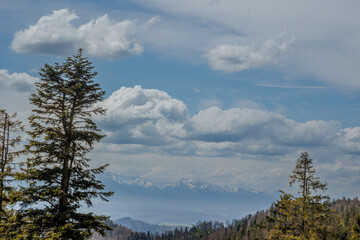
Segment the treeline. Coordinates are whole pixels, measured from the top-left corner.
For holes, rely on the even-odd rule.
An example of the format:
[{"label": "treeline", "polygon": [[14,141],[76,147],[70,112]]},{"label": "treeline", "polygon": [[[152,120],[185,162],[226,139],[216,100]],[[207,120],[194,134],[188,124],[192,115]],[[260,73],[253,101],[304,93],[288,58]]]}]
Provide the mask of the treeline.
[{"label": "treeline", "polygon": [[[226,226],[222,223],[209,221],[200,222],[189,228],[188,227],[177,229],[161,234],[155,234],[136,232],[114,223],[110,221],[108,224],[113,227],[114,231],[108,231],[106,237],[94,236],[93,239],[116,240],[242,240],[265,239],[269,239],[271,231],[275,224],[268,221],[269,217],[273,216],[274,205],[266,210],[262,210],[238,220],[233,220],[231,224]],[[332,200],[330,204],[332,213],[328,227],[328,231],[329,235],[325,239],[334,239],[341,240],[360,239],[358,238],[353,238],[352,230],[356,225],[356,217],[360,212],[360,202],[357,197],[352,199],[343,197],[342,199]]]},{"label": "treeline", "polygon": [[126,228],[111,221],[107,221],[107,224],[113,228],[112,232],[107,230],[105,238],[98,235],[92,237],[93,240],[152,240],[175,239],[202,239],[217,231],[219,229],[225,229],[224,223],[208,221],[200,222],[191,227],[181,227],[174,230],[159,234],[159,233],[152,234],[149,232],[145,233],[141,232],[136,232]]}]

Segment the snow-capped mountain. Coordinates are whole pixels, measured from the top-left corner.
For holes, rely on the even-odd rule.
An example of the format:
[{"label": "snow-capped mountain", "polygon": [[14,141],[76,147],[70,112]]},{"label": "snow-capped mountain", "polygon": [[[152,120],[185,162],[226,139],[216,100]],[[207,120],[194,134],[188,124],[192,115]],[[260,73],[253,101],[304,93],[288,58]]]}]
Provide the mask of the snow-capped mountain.
[{"label": "snow-capped mountain", "polygon": [[137,177],[121,177],[114,175],[113,174],[112,179],[115,181],[119,184],[122,185],[131,185],[140,186],[146,188],[154,186],[160,187],[160,185],[158,185],[158,186],[149,181],[144,180],[143,178]]},{"label": "snow-capped mountain", "polygon": [[236,187],[224,187],[198,180],[190,179],[181,179],[175,183],[155,183],[139,177],[125,177],[106,173],[101,176],[101,179],[105,185],[107,190],[114,191],[114,196],[110,198],[108,203],[100,201],[94,203],[95,207],[101,212],[109,216],[113,219],[128,217],[150,223],[157,224],[191,225],[199,221],[207,220],[222,221],[237,219],[260,209],[267,209],[277,197],[261,192],[255,192]]},{"label": "snow-capped mountain", "polygon": [[196,179],[198,180],[188,179],[182,178],[175,184],[170,187],[179,188],[187,188],[193,191],[205,191],[203,190],[212,191],[225,191],[225,188],[212,184],[201,181],[203,180]]},{"label": "snow-capped mountain", "polygon": [[170,184],[165,184],[155,183],[146,180],[140,177],[119,176],[113,175],[112,177],[114,181],[121,185],[131,185],[138,186],[146,188],[153,187],[160,189],[187,189],[193,191],[202,191],[225,192],[238,192],[240,188],[236,187],[224,187],[209,183],[203,181],[199,179],[191,179],[181,178],[178,182]]}]

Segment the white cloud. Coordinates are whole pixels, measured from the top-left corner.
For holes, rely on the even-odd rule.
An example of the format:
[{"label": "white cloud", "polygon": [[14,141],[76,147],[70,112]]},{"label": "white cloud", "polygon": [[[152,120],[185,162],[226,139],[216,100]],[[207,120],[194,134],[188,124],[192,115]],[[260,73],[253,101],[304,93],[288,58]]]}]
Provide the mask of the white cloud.
[{"label": "white cloud", "polygon": [[121,145],[135,144],[132,148],[126,148],[135,152],[142,148],[141,151],[160,152],[171,154],[184,155],[211,156],[236,156],[240,154],[261,155],[276,155],[289,154],[299,150],[330,148],[334,151],[340,153],[349,152],[350,147],[355,153],[360,146],[355,140],[360,135],[358,128],[342,129],[338,122],[316,120],[304,122],[297,122],[283,115],[258,109],[236,108],[224,110],[218,107],[210,107],[191,117],[188,113],[186,105],[182,102],[169,96],[166,92],[154,89],[144,89],[139,86],[132,88],[123,87],[114,93],[101,104],[108,110],[106,115],[98,119],[101,127],[105,130],[108,136],[105,141],[112,144],[108,146],[109,151],[120,151],[124,149]]},{"label": "white cloud", "polygon": [[360,154],[360,143],[359,145],[360,139],[360,127],[356,127],[352,128],[347,128],[343,129],[339,132],[338,133],[337,144],[343,148],[346,152],[357,154]]},{"label": "white cloud", "polygon": [[26,73],[15,73],[9,74],[8,70],[4,69],[0,69],[0,85],[1,87],[21,92],[30,92],[34,90],[35,88],[35,82],[39,80],[38,78],[34,77],[31,76]]},{"label": "white cloud", "polygon": [[312,121],[301,123],[287,118],[283,115],[256,109],[238,108],[234,108],[224,111],[217,107],[212,107],[200,112],[192,118],[195,130],[196,137],[208,142],[221,142],[223,141],[238,142],[249,139],[261,142],[266,140],[274,144],[285,145],[296,145],[300,146],[329,144],[336,136],[339,126],[338,122]]},{"label": "white cloud", "polygon": [[163,145],[174,138],[183,137],[186,133],[185,127],[188,116],[188,111],[186,105],[182,102],[176,99],[171,98],[168,94],[162,91],[154,89],[142,89],[140,85],[133,88],[129,88],[123,87],[114,93],[102,103],[102,106],[107,109],[107,113],[101,120],[101,124],[110,131],[109,135],[109,139],[116,139],[116,141],[124,141],[130,143],[139,143],[153,145]]},{"label": "white cloud", "polygon": [[79,48],[84,48],[89,55],[99,57],[110,59],[124,58],[133,55],[137,55],[143,53],[143,47],[136,38],[137,34],[142,31],[146,31],[148,27],[157,21],[159,17],[152,17],[149,21],[142,25],[137,25],[135,21],[131,20],[126,20],[119,22],[115,22],[109,19],[107,15],[94,19],[83,25],[76,27],[71,23],[78,18],[77,14],[66,9],[54,10],[51,15],[41,17],[37,23],[22,31],[16,32],[11,48],[16,52],[25,53],[50,54],[61,55],[73,53]]},{"label": "white cloud", "polygon": [[229,0],[214,1],[204,0],[186,0],[180,1],[158,0],[132,0],[140,4],[161,11],[170,16],[173,22],[182,22],[185,26],[177,25],[175,33],[168,29],[164,29],[160,35],[152,36],[157,38],[154,42],[162,44],[173,53],[174,47],[178,49],[178,55],[184,55],[185,52],[196,53],[202,57],[206,52],[212,69],[229,72],[240,71],[245,69],[263,67],[276,61],[279,55],[261,52],[262,45],[269,37],[285,28],[289,29],[289,33],[296,35],[296,45],[284,62],[286,68],[280,69],[286,78],[294,79],[311,78],[331,86],[360,87],[359,75],[360,69],[356,63],[360,56],[360,29],[358,23],[360,19],[358,12],[360,1],[352,0],[345,2],[330,0],[310,1],[312,0],[296,1],[279,0],[271,1]]},{"label": "white cloud", "polygon": [[245,70],[256,68],[260,68],[272,64],[277,64],[279,55],[287,51],[292,43],[294,42],[294,38],[288,39],[284,39],[284,33],[277,38],[269,39],[264,42],[262,46],[258,48],[253,44],[248,45],[228,44],[220,45],[209,51],[205,56],[208,60],[210,67],[214,70],[218,70],[226,72],[239,72]]},{"label": "white cloud", "polygon": [[270,155],[281,155],[291,153],[299,149],[318,149],[324,147],[334,147],[339,152],[341,148],[335,142],[338,138],[337,134],[341,130],[338,122],[332,121],[328,122],[322,121],[310,121],[302,123],[287,118],[283,115],[261,110],[241,108],[234,108],[224,111],[217,107],[212,107],[200,112],[192,118],[192,127],[193,131],[188,132],[190,138],[194,140],[195,152],[200,155],[211,156],[235,156],[241,154]]}]

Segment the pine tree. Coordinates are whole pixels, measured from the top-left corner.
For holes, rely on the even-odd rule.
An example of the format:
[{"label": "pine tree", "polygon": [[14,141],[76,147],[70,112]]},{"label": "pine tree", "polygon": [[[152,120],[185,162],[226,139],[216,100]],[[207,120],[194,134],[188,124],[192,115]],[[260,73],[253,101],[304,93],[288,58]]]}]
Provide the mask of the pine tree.
[{"label": "pine tree", "polygon": [[104,216],[98,216],[92,213],[83,213],[78,210],[83,205],[92,206],[92,198],[99,197],[107,202],[106,197],[111,196],[113,192],[105,192],[103,183],[96,179],[96,175],[103,172],[106,165],[96,168],[90,168],[89,160],[86,156],[93,148],[94,143],[98,142],[104,137],[91,117],[98,114],[104,114],[105,110],[95,104],[103,100],[104,92],[93,80],[97,73],[92,71],[93,66],[82,53],[80,48],[78,54],[69,58],[62,64],[57,63],[53,66],[46,64],[40,71],[41,81],[36,84],[36,93],[32,94],[30,101],[34,106],[33,113],[29,118],[29,123],[33,130],[28,132],[31,138],[25,149],[31,154],[21,172],[18,176],[19,180],[24,180],[28,184],[20,189],[23,194],[19,212],[22,216],[23,225],[21,236],[26,239],[88,239],[94,230],[103,235],[105,230],[111,229],[103,221],[108,218]]},{"label": "pine tree", "polygon": [[15,120],[16,116],[16,113],[12,114],[8,114],[3,108],[0,112],[0,239],[12,239],[18,229],[15,220],[15,213],[12,206],[16,203],[16,193],[15,188],[10,184],[15,180],[14,176],[16,169],[14,160],[23,152],[17,148],[17,146],[21,140],[20,134],[25,130],[21,122],[22,121]]},{"label": "pine tree", "polygon": [[356,215],[354,219],[354,223],[352,227],[351,234],[351,239],[354,240],[360,240],[360,215],[359,213],[357,214]]},{"label": "pine tree", "polygon": [[273,216],[268,216],[267,219],[268,222],[272,223],[276,222],[270,234],[270,239],[284,239],[285,236],[292,235],[293,226],[294,224],[293,220],[294,212],[294,205],[295,207],[293,196],[284,192],[280,190],[281,194],[280,196],[280,200],[277,201],[271,209],[271,214],[272,212]]},{"label": "pine tree", "polygon": [[290,186],[298,183],[299,187],[298,193],[301,195],[298,199],[299,203],[299,208],[297,216],[298,220],[297,233],[305,239],[309,239],[313,235],[323,235],[327,233],[322,232],[326,229],[325,222],[331,213],[330,209],[329,196],[318,194],[318,192],[327,190],[327,184],[321,183],[319,177],[314,176],[316,172],[312,164],[312,159],[310,159],[308,153],[304,152],[297,161],[296,165],[290,176],[291,181],[289,182]]},{"label": "pine tree", "polygon": [[326,223],[331,213],[330,208],[329,197],[318,193],[320,191],[324,192],[327,188],[327,184],[321,183],[319,177],[314,176],[316,172],[312,164],[312,159],[310,159],[307,152],[303,152],[297,161],[296,165],[290,176],[290,180],[289,185],[292,186],[296,184],[299,185],[299,197],[293,197],[292,195],[283,193],[280,200],[275,204],[274,217],[275,226],[271,234],[271,239],[326,239],[327,234],[328,236]]}]

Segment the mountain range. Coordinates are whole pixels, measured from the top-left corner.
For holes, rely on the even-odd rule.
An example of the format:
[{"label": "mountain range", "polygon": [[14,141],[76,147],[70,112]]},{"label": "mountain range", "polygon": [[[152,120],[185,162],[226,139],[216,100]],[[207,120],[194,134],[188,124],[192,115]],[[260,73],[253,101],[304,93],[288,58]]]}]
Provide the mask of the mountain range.
[{"label": "mountain range", "polygon": [[110,197],[108,202],[98,200],[94,201],[95,211],[111,217],[114,220],[129,217],[153,224],[172,226],[185,225],[192,225],[199,221],[209,220],[223,222],[243,217],[259,210],[268,208],[277,197],[263,192],[256,192],[236,187],[224,187],[198,180],[181,178],[178,182],[166,184],[155,183],[142,178],[136,177],[121,176],[109,173],[104,173],[100,178],[105,185],[107,190],[113,191],[114,195]]},{"label": "mountain range", "polygon": [[146,180],[140,177],[123,177],[125,176],[120,177],[113,174],[113,180],[117,182],[121,185],[128,185],[139,186],[145,188],[150,188],[152,187],[164,190],[179,189],[186,189],[190,191],[202,191],[225,192],[238,192],[240,188],[236,187],[223,187],[213,184],[205,182],[199,179],[191,179],[181,178],[178,182],[170,184],[165,184],[155,183]]},{"label": "mountain range", "polygon": [[[115,220],[115,223],[137,232],[142,232],[146,233],[149,232],[152,234],[159,233],[159,234],[174,230],[177,226],[170,226],[154,224],[145,223],[145,222],[139,220],[135,220],[129,217],[126,217]],[[180,229],[181,225],[177,227]]]}]

